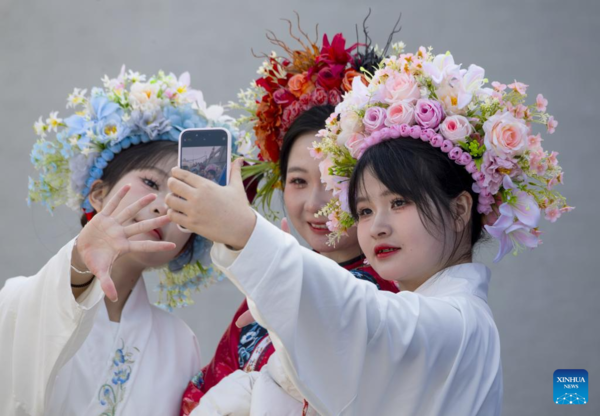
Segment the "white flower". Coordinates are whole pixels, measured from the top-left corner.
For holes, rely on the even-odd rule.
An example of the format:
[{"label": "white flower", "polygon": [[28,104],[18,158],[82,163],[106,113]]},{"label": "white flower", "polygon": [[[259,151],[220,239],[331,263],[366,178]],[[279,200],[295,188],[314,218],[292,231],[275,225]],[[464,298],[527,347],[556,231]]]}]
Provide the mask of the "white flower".
[{"label": "white flower", "polygon": [[48,125],[48,130],[51,131],[57,132],[57,129],[60,124],[63,120],[60,118],[58,118],[58,112],[51,112],[49,118],[45,121]]},{"label": "white flower", "polygon": [[438,55],[434,58],[433,62],[427,62],[423,64],[423,72],[431,78],[435,85],[440,85],[444,79],[449,76],[447,75],[459,70],[460,66],[455,64],[452,55],[448,53]]},{"label": "white flower", "polygon": [[243,131],[239,135],[239,139],[237,143],[237,153],[243,156],[248,159],[254,158],[253,157],[252,153],[254,149],[251,138],[251,134]]},{"label": "white flower", "polygon": [[145,82],[146,78],[146,75],[141,74],[138,72],[134,72],[131,70],[130,69],[128,75],[127,73],[127,78],[130,82],[135,83],[141,82]]},{"label": "white flower", "polygon": [[67,108],[73,108],[85,102],[85,94],[87,93],[87,89],[83,89],[83,90],[76,88],[75,88],[73,93],[72,93],[68,96],[67,103]]},{"label": "white flower", "polygon": [[34,128],[36,135],[40,136],[41,138],[45,138],[46,136],[46,132],[48,128],[44,123],[41,116],[40,116],[38,120],[34,124]]},{"label": "white flower", "polygon": [[132,85],[129,97],[129,101],[133,108],[151,112],[156,110],[160,107],[161,101],[158,97],[158,94],[160,90],[160,86],[156,84],[137,82]]},{"label": "white flower", "polygon": [[406,46],[404,42],[400,41],[392,44],[392,49],[395,53],[395,54],[399,56],[400,55],[404,52]]},{"label": "white flower", "polygon": [[367,86],[362,82],[361,77],[358,76],[353,78],[352,85],[352,90],[346,94],[343,100],[336,106],[335,111],[337,113],[341,113],[346,111],[351,108],[361,109],[369,102],[371,94]]},{"label": "white flower", "polygon": [[360,130],[362,126],[362,120],[359,116],[355,111],[349,110],[351,111],[346,111],[340,114],[340,128],[341,130],[337,137],[337,143],[341,146],[345,145],[352,135]]}]

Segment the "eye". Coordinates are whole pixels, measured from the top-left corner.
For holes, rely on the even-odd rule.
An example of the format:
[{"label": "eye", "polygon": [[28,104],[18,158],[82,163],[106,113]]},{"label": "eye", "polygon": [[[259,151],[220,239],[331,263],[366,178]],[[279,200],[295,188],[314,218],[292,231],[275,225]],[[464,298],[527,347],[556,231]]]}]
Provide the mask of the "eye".
[{"label": "eye", "polygon": [[158,183],[149,178],[145,177],[143,177],[142,180],[143,183],[147,186],[153,189],[158,191],[159,189]]},{"label": "eye", "polygon": [[362,218],[363,218],[371,214],[372,214],[372,210],[369,208],[359,208],[357,212],[358,214],[359,219]]},{"label": "eye", "polygon": [[392,200],[392,207],[393,209],[397,208],[401,208],[405,206],[406,205],[406,201],[400,198],[399,198]]},{"label": "eye", "polygon": [[288,181],[289,184],[296,185],[297,187],[301,187],[307,185],[307,183],[304,179],[300,178],[293,178]]}]

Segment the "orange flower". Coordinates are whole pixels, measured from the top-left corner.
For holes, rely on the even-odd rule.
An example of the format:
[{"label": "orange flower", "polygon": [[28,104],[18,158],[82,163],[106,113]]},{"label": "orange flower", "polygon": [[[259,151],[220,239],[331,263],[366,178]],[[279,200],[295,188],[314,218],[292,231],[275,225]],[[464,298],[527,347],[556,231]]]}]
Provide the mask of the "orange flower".
[{"label": "orange flower", "polygon": [[349,92],[352,88],[352,84],[353,80],[356,76],[360,76],[362,81],[365,85],[368,85],[368,82],[364,76],[364,75],[353,69],[349,69],[344,75],[344,78],[342,82],[342,87],[345,92]]},{"label": "orange flower", "polygon": [[296,74],[289,80],[288,87],[291,93],[298,97],[299,97],[305,94],[310,93],[315,89],[315,85],[310,80],[306,73]]}]

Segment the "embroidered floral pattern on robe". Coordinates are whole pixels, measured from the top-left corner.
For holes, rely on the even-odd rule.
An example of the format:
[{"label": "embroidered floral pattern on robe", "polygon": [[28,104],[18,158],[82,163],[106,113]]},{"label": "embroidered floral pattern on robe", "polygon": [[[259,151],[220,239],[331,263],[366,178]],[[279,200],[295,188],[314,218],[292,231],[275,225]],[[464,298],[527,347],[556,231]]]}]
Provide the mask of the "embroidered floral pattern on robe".
[{"label": "embroidered floral pattern on robe", "polygon": [[116,350],[112,362],[112,369],[111,367],[112,376],[111,380],[102,385],[98,394],[98,399],[101,405],[107,407],[105,411],[99,416],[115,416],[117,408],[125,396],[125,385],[128,381],[131,375],[131,366],[134,362],[133,357],[135,353],[139,353],[139,348],[133,347],[134,352],[125,349],[124,341],[121,339],[122,347]]}]

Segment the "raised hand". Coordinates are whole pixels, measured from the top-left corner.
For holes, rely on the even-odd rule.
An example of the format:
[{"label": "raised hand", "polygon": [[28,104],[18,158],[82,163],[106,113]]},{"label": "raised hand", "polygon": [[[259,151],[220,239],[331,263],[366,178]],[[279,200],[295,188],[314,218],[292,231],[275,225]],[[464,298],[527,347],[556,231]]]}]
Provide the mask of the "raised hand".
[{"label": "raised hand", "polygon": [[149,204],[156,198],[156,194],[149,194],[141,198],[120,212],[114,212],[131,187],[127,184],[116,193],[108,202],[105,207],[88,222],[81,232],[77,240],[77,250],[81,258],[91,273],[95,275],[100,281],[102,289],[108,298],[113,301],[117,301],[117,292],[110,275],[113,264],[121,256],[130,252],[154,252],[174,250],[176,246],[173,242],[153,241],[129,241],[130,237],[159,228],[171,221],[166,215],[128,225],[124,225],[132,219],[143,208]]},{"label": "raised hand", "polygon": [[229,185],[221,186],[211,181],[179,168],[174,168],[168,182],[168,186],[171,192],[165,199],[169,209],[167,214],[172,221],[212,241],[226,244],[239,250],[245,246],[253,231],[256,223],[256,215],[250,207],[245,191],[241,175],[241,166],[244,160],[240,158],[233,162]]}]

